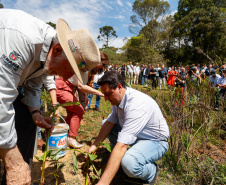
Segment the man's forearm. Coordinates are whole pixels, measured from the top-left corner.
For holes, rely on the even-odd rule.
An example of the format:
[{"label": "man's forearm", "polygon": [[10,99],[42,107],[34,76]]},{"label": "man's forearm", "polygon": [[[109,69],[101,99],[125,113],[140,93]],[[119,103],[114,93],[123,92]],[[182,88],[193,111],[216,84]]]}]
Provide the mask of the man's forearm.
[{"label": "man's forearm", "polygon": [[102,126],[98,136],[93,144],[93,145],[97,146],[100,142],[104,141],[111,132],[111,131],[115,125],[116,124],[114,124],[110,122],[106,121],[103,126]]},{"label": "man's forearm", "polygon": [[86,93],[96,95],[102,96],[103,94],[99,91],[87,85],[78,85],[78,89],[83,92]]},{"label": "man's forearm", "polygon": [[103,185],[109,185],[114,177],[118,170],[122,159],[128,147],[129,146],[122,143],[117,143],[114,148],[111,154],[105,170],[98,184]]},{"label": "man's forearm", "polygon": [[9,149],[0,149],[0,156],[2,159],[5,165],[5,168],[7,172],[6,176],[7,182],[7,184],[13,184],[11,185],[22,184],[30,184],[31,182],[31,174],[29,166],[24,160],[17,146],[14,147]]},{"label": "man's forearm", "polygon": [[0,156],[5,164],[6,169],[11,167],[12,164],[13,166],[13,161],[11,160],[24,161],[23,158],[20,153],[17,146],[15,146],[15,147],[7,149],[5,149],[1,148],[0,151]]},{"label": "man's forearm", "polygon": [[50,89],[49,92],[51,98],[52,104],[52,105],[56,106],[54,105],[57,105],[57,98],[56,93],[56,89]]}]

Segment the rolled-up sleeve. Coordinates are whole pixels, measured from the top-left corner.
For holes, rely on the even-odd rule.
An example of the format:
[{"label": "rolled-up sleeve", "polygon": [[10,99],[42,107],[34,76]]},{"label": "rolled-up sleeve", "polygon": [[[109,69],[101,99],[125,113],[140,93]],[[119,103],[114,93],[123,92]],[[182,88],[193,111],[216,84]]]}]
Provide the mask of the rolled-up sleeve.
[{"label": "rolled-up sleeve", "polygon": [[42,77],[43,81],[43,83],[45,87],[48,91],[52,89],[56,89],[55,80],[54,81],[54,76],[48,76],[44,74]]}]

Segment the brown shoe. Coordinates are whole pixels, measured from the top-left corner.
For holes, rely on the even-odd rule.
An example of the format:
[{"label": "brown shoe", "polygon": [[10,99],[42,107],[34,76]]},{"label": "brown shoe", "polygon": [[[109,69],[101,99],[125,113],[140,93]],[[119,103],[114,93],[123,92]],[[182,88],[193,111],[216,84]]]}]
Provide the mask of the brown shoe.
[{"label": "brown shoe", "polygon": [[46,144],[43,140],[42,138],[40,139],[38,139],[38,148],[41,149],[42,149],[42,147]]},{"label": "brown shoe", "polygon": [[101,111],[98,106],[97,108],[95,108],[96,111],[101,112]]}]

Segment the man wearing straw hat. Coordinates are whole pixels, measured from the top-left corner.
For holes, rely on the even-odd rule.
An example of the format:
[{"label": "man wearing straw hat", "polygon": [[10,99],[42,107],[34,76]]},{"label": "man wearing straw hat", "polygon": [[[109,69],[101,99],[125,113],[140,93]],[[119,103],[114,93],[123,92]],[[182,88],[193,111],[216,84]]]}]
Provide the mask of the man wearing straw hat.
[{"label": "man wearing straw hat", "polygon": [[[76,74],[81,83],[85,84],[87,81],[87,76],[86,72],[96,66],[100,61],[100,55],[99,50],[91,35],[87,29],[83,29],[72,31],[66,22],[62,19],[57,20],[57,35],[54,29],[42,21],[20,10],[0,9],[0,33],[1,37],[0,42],[0,108],[1,112],[0,117],[0,156],[5,165],[6,172],[6,179],[2,179],[2,184],[30,184],[31,180],[29,164],[31,165],[33,154],[36,126],[39,126],[48,129],[52,128],[49,124],[50,118],[43,117],[39,108],[41,104],[40,98],[41,88],[44,79],[49,75],[60,75],[65,80]],[[24,96],[18,91],[21,86],[24,90]]]}]

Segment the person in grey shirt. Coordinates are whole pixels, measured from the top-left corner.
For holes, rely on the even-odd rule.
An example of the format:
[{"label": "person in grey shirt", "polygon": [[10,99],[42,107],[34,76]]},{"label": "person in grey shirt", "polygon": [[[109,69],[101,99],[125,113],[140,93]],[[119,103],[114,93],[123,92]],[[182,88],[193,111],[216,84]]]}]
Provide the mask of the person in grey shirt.
[{"label": "person in grey shirt", "polygon": [[158,105],[151,97],[139,91],[133,89],[126,86],[124,81],[119,73],[115,71],[111,71],[106,73],[98,82],[98,84],[106,100],[110,101],[113,107],[111,112],[101,129],[97,138],[88,150],[88,153],[93,153],[100,142],[104,141],[108,137],[111,143],[114,148],[108,161],[107,166],[98,184],[98,185],[105,184],[110,184],[117,171],[119,168],[120,164],[127,175],[131,177],[142,179],[144,184],[152,184],[156,179],[158,168],[155,162],[165,155],[168,149],[168,144],[169,130],[165,118],[164,118]]},{"label": "person in grey shirt", "polygon": [[[91,35],[87,29],[83,29],[72,31],[66,22],[62,19],[58,19],[56,31],[50,26],[41,20],[20,10],[6,9],[0,9],[0,104],[0,157],[4,163],[6,171],[1,184],[19,185],[30,184],[31,180],[30,168],[33,157],[34,144],[36,132],[36,125],[50,130],[50,118],[43,117],[40,110],[41,102],[40,96],[43,83],[48,75],[60,75],[66,80],[75,74],[82,83],[86,83],[84,73],[100,63],[100,55],[99,50]],[[20,93],[20,89],[24,89],[24,93]],[[88,65],[90,63],[93,65]]]}]

